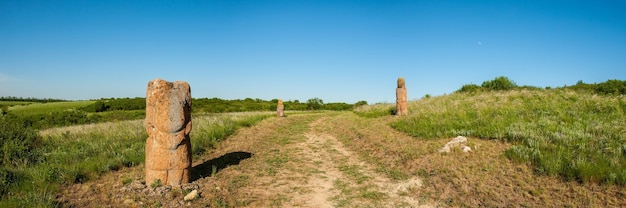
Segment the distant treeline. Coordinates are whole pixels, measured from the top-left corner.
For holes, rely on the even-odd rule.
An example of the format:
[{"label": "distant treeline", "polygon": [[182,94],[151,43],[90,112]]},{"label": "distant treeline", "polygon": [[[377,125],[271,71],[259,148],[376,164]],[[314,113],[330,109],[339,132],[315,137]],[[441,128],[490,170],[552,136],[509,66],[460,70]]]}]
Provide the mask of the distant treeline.
[{"label": "distant treeline", "polygon": [[[597,83],[589,84],[582,81],[578,81],[575,85],[571,86],[563,86],[562,88],[566,89],[570,89],[578,91],[583,91],[603,95],[622,95],[626,94],[626,80],[608,80],[601,83]],[[538,90],[543,88],[531,86],[519,86],[513,81],[507,77],[501,76],[492,80],[484,81],[480,86],[475,84],[468,84],[464,85],[458,90],[455,92],[464,93],[472,93],[484,91],[497,91],[501,90],[524,89],[533,89]],[[546,87],[546,89],[551,89],[550,87]]]},{"label": "distant treeline", "polygon": [[[276,110],[278,99],[268,100],[245,98],[247,99],[226,100],[218,98],[194,98],[192,101],[192,110],[195,112],[207,112],[212,113],[235,112],[262,111],[272,111]],[[144,110],[146,107],[146,103],[145,98],[122,98],[114,99],[103,98],[94,103],[79,109],[86,112],[99,112],[133,110]],[[367,101],[360,101],[353,105],[344,103],[324,103],[320,98],[312,98],[303,103],[297,100],[291,101],[284,101],[285,110],[352,110],[355,105],[366,105]]]},{"label": "distant treeline", "polygon": [[10,101],[29,102],[37,102],[41,103],[54,102],[59,102],[68,101],[66,100],[61,99],[45,98],[27,98],[11,96],[5,96],[7,97],[2,96],[4,97],[0,97],[0,101]]},{"label": "distant treeline", "polygon": [[[8,110],[9,106],[5,105],[0,106],[0,116],[4,117],[20,124],[37,129],[41,129],[64,126],[93,123],[137,119],[145,118],[146,99],[137,97],[135,98],[103,98],[83,107],[71,110],[50,110],[49,112],[34,114],[20,114],[12,113]],[[275,111],[278,103],[277,99],[270,100],[254,99],[248,98],[241,100],[225,100],[217,98],[194,98],[192,101],[192,109],[193,113],[213,113],[236,112],[261,111]],[[352,110],[355,106],[362,105],[366,105],[367,101],[361,101],[353,105],[344,103],[324,103],[320,98],[313,98],[306,101],[308,102],[290,101],[284,101],[285,110]],[[45,100],[46,99],[32,99],[16,98],[10,97],[11,101],[30,102]]]},{"label": "distant treeline", "polygon": [[626,94],[626,80],[607,80],[606,82],[590,84],[585,83],[579,80],[576,85],[570,86],[563,86],[566,88],[575,90],[593,92],[597,94],[608,95],[622,95]]}]

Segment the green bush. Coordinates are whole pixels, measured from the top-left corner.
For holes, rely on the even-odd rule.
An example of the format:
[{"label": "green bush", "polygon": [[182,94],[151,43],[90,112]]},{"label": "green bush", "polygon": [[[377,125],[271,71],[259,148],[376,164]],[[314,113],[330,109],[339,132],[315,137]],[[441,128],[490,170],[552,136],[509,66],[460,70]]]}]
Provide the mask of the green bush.
[{"label": "green bush", "polygon": [[77,110],[69,110],[65,111],[54,111],[46,113],[40,114],[18,115],[22,121],[21,122],[25,123],[30,126],[37,129],[42,129],[54,127],[68,126],[73,125],[91,123],[92,121],[88,118],[88,114],[85,112]]},{"label": "green bush", "polygon": [[6,115],[8,112],[8,110],[9,106],[5,105],[0,105],[0,116]]},{"label": "green bush", "polygon": [[581,80],[576,83],[576,85],[563,87],[564,88],[575,90],[581,92],[595,93],[601,95],[622,95],[626,94],[626,80],[608,80],[604,82],[598,84],[594,83],[595,84],[589,84],[585,83]]},{"label": "green bush", "polygon": [[103,99],[99,100],[92,104],[79,109],[88,112],[98,112],[115,111],[138,110],[145,110],[146,106],[146,98],[120,98],[116,99]]},{"label": "green bush", "polygon": [[12,166],[28,164],[36,160],[39,156],[36,149],[40,144],[40,139],[36,131],[28,126],[22,121],[17,118],[10,115],[0,116],[0,146],[1,156],[0,165],[5,166]]},{"label": "green bush", "polygon": [[474,93],[482,91],[482,87],[475,84],[467,84],[465,85],[464,85],[458,90],[455,92],[464,93]]},{"label": "green bush", "polygon": [[483,82],[481,86],[486,89],[489,90],[495,91],[502,90],[509,90],[513,89],[517,87],[517,84],[508,78],[503,76],[499,76],[501,77],[497,77],[493,80]]},{"label": "green bush", "polygon": [[614,80],[609,80],[607,81],[596,85],[596,93],[600,94],[611,95],[615,95],[626,94],[626,81]]},{"label": "green bush", "polygon": [[0,196],[3,196],[9,189],[12,186],[16,183],[17,178],[15,174],[11,171],[7,170],[5,167],[1,166],[0,167]]},{"label": "green bush", "polygon": [[320,110],[324,104],[322,99],[320,99],[316,97],[317,98],[312,98],[308,100],[307,101],[307,109],[310,110]]},{"label": "green bush", "polygon": [[367,105],[368,105],[367,101],[366,101],[362,100],[364,101],[359,101],[354,104],[355,109],[356,108],[360,106]]},{"label": "green bush", "polygon": [[322,109],[327,110],[342,111],[347,110],[351,110],[353,109],[353,105],[348,104],[344,103],[327,103],[322,106]]},{"label": "green bush", "polygon": [[27,125],[28,123],[9,114],[0,117],[0,198],[3,198],[6,193],[13,187],[17,186],[24,178],[18,172],[14,171],[21,168],[28,167],[41,161],[42,159],[42,155],[40,150],[41,142],[39,135],[34,129]]}]

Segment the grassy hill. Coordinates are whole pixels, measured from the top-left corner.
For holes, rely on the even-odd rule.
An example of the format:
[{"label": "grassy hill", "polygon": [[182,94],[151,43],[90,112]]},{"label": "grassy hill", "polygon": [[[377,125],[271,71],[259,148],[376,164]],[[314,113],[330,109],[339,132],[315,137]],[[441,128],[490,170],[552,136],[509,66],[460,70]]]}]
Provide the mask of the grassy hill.
[{"label": "grassy hill", "polygon": [[[2,138],[2,150],[0,158],[0,207],[52,207],[57,206],[56,197],[62,186],[86,182],[110,171],[136,166],[144,162],[145,141],[147,137],[143,120],[132,120],[94,124],[78,125],[42,130],[38,132],[30,128],[25,128],[19,124],[13,123],[0,116],[0,138]],[[228,136],[234,133],[238,128],[251,126],[260,121],[273,115],[273,113],[258,113],[233,113],[202,116],[194,118],[194,129],[190,135],[193,148],[194,158],[213,148]]]},{"label": "grassy hill", "polygon": [[[251,128],[240,139],[243,143],[275,141],[279,144],[271,144],[272,151],[291,151],[279,148],[291,138],[306,138],[313,131],[318,137],[330,140],[325,145],[343,143],[347,149],[374,166],[372,171],[362,171],[354,165],[343,166],[334,171],[357,178],[380,174],[396,182],[416,178],[424,180],[424,187],[403,194],[444,205],[477,207],[484,206],[611,206],[625,205],[622,200],[626,183],[626,98],[622,81],[612,81],[595,85],[580,82],[571,87],[554,89],[541,89],[533,87],[519,87],[506,78],[499,78],[482,85],[465,86],[451,95],[428,97],[409,103],[409,116],[391,117],[395,106],[391,104],[362,105],[354,111],[328,111],[295,115],[281,119],[271,119],[264,125],[274,132],[265,137],[257,136],[265,130]],[[145,113],[136,109],[88,112],[88,106],[105,108],[92,109],[117,109],[112,101],[36,103],[21,102],[27,106],[12,105],[8,114],[0,117],[0,207],[60,206],[57,195],[60,190],[73,184],[96,180],[111,171],[129,167],[139,173],[144,159],[145,135],[141,118]],[[214,150],[227,137],[242,127],[251,126],[274,115],[267,106],[267,112],[222,114],[194,112],[194,129],[191,133],[194,159],[202,157]],[[459,135],[470,137],[469,146],[475,149],[470,155],[457,152],[442,154],[436,151],[451,138]],[[368,191],[371,185],[357,179],[357,186],[362,188],[361,198],[383,203],[389,194]],[[357,193],[350,188],[355,184],[332,184],[336,189],[340,189],[347,200]],[[19,117],[47,122],[37,126],[21,121]],[[274,163],[260,153],[259,163]],[[250,99],[236,102],[252,104],[265,102]],[[117,184],[128,185],[132,179],[124,179]],[[294,161],[282,158],[280,164]],[[130,99],[121,99],[114,102],[130,102]],[[328,147],[332,151],[342,145]],[[232,187],[232,192],[237,192],[239,187]],[[274,168],[291,168],[283,165]],[[298,162],[310,162],[309,158]],[[358,165],[363,161],[351,161]]]},{"label": "grassy hill", "polygon": [[[568,180],[626,185],[626,129],[626,97],[622,95],[600,95],[586,91],[578,91],[567,89],[542,90],[517,89],[517,90],[456,93],[449,95],[422,99],[409,104],[410,114],[390,124],[396,129],[407,133],[419,139],[428,140],[454,137],[459,135],[490,140],[494,139],[509,142],[515,145],[506,151],[507,158],[517,162],[530,164],[538,174],[558,175]],[[392,106],[381,105],[358,110],[359,114],[366,116],[382,115],[391,111]]]}]

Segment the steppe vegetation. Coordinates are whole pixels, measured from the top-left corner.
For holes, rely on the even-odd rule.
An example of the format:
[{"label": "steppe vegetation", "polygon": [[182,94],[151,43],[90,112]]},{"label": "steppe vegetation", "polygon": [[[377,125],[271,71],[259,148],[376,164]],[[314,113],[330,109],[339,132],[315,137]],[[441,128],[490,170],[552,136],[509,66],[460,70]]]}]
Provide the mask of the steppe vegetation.
[{"label": "steppe vegetation", "polygon": [[[392,127],[420,139],[429,140],[454,137],[459,135],[492,140],[501,140],[514,145],[505,152],[506,157],[514,161],[531,165],[537,174],[559,176],[566,180],[611,184],[626,185],[626,108],[626,81],[612,80],[597,84],[588,84],[580,82],[573,86],[551,89],[544,89],[528,86],[520,86],[505,77],[498,77],[493,80],[486,81],[481,85],[467,84],[453,94],[436,97],[425,98],[410,103],[411,114],[391,123]],[[388,115],[394,111],[394,106],[380,104],[372,106],[364,106],[354,111],[359,115],[369,117],[378,117]]]},{"label": "steppe vegetation", "polygon": [[[30,207],[59,205],[55,200],[60,187],[93,179],[106,172],[126,167],[132,167],[143,163],[146,134],[143,119],[145,115],[145,98],[110,98],[87,101],[68,101],[56,99],[46,99],[1,97],[2,114],[0,121],[0,133],[2,140],[0,147],[2,159],[0,165],[0,207]],[[272,115],[271,111],[275,111],[276,102],[257,99],[234,100],[210,99],[202,98],[193,100],[194,110],[194,129],[191,134],[192,148],[195,158],[212,149],[221,141],[241,127],[248,127]],[[351,110],[353,105],[342,103],[324,103],[320,98],[313,98],[304,103],[297,101],[288,101],[289,110]],[[250,112],[248,113],[222,113],[224,112]]]},{"label": "steppe vegetation", "polygon": [[[197,182],[212,184],[223,189],[204,188],[200,205],[229,206],[261,205],[278,206],[294,203],[313,194],[336,195],[327,200],[340,207],[375,205],[387,206],[387,200],[393,198],[406,200],[407,204],[434,203],[443,206],[591,206],[622,206],[626,178],[626,81],[612,80],[597,84],[582,83],[552,89],[518,85],[504,76],[478,85],[468,83],[450,95],[430,96],[409,103],[409,115],[394,117],[394,104],[367,105],[364,101],[354,104],[325,104],[318,97],[303,103],[285,100],[285,110],[356,110],[290,114],[285,118],[275,118],[276,102],[251,99],[228,101],[217,99],[193,99],[193,128],[191,136],[194,160],[204,161],[239,150],[233,147],[246,147],[245,151],[256,155],[242,165],[201,177]],[[142,97],[72,102],[10,101],[18,104],[1,103],[7,110],[0,118],[1,153],[0,168],[0,207],[45,207],[62,205],[58,200],[59,192],[78,183],[87,184],[117,170],[130,169],[134,177],[116,178],[114,184],[124,186],[140,175],[146,136],[143,124]],[[467,154],[456,151],[445,154],[436,152],[448,139],[460,135],[470,138],[469,145],[475,150]],[[396,185],[411,181],[423,180],[423,187],[409,187],[400,192],[391,191],[385,185],[367,182],[372,178]],[[329,191],[308,184],[307,180],[330,180]],[[234,134],[232,147],[222,147],[222,141]],[[134,202],[144,202],[148,205],[161,205],[165,203],[136,198]],[[312,162],[308,159],[319,157],[322,152],[330,160],[319,158]],[[243,113],[214,113],[232,111],[263,111]],[[236,132],[243,127],[249,127],[240,136]],[[321,148],[324,152],[308,151]],[[26,110],[28,106],[41,110]],[[254,126],[261,121],[261,127]]]},{"label": "steppe vegetation", "polygon": [[[70,126],[43,130],[38,133],[33,129],[13,124],[2,118],[2,130],[4,142],[2,146],[4,157],[0,175],[4,195],[0,207],[19,207],[54,206],[57,192],[61,186],[76,183],[80,183],[97,178],[102,174],[110,171],[142,164],[145,159],[144,151],[146,136],[143,120],[132,120]],[[272,113],[238,113],[207,115],[194,118],[194,129],[191,135],[194,157],[201,155],[241,127],[248,127],[274,114]]]},{"label": "steppe vegetation", "polygon": [[[10,117],[15,117],[25,125],[38,129],[42,129],[74,125],[100,123],[105,122],[141,119],[145,117],[145,98],[102,98],[98,100],[82,101],[69,101],[53,99],[18,98],[14,97],[0,97],[0,115],[9,114]],[[275,111],[278,99],[274,99],[269,101],[258,99],[247,98],[242,100],[225,100],[217,98],[195,98],[192,100],[193,106],[193,114],[198,115],[210,113],[243,112],[270,111]],[[315,98],[311,98],[305,102],[301,102],[297,100],[284,102],[285,108],[290,111],[317,110],[352,110],[355,106],[366,105],[368,102],[360,101],[355,104],[337,103],[324,103],[323,99]]]},{"label": "steppe vegetation", "polygon": [[499,139],[515,145],[506,151],[506,156],[513,161],[531,164],[539,174],[560,175],[566,180],[626,185],[626,131],[626,98],[623,94],[626,83],[615,85],[615,90],[608,90],[605,86],[613,81],[598,84],[595,90],[578,90],[567,88],[547,90],[528,88],[518,88],[514,85],[494,84],[499,78],[475,90],[469,91],[462,90],[451,95],[424,99],[411,103],[412,115],[390,124],[395,128],[421,139],[449,138],[459,135],[488,139]]}]

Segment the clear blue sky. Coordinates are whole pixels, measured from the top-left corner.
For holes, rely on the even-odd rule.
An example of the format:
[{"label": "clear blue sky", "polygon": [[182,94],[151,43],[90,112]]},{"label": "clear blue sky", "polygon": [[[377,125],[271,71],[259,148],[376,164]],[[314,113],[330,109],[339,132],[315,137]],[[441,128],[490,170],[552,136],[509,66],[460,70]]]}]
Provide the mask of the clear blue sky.
[{"label": "clear blue sky", "polygon": [[621,0],[557,1],[546,0],[458,1],[309,1],[297,0],[281,1],[183,0],[179,1],[95,0],[0,0],[0,96],[76,99],[95,99],[105,97],[144,97],[147,82],[155,78],[190,82],[193,97],[217,97],[227,99],[259,98],[268,100],[276,98],[305,101],[316,96],[327,102],[355,102],[363,99],[370,103],[395,101],[396,78],[406,77],[409,99],[419,99],[426,94],[439,95],[452,92],[469,83],[480,84],[497,76],[507,76],[519,84],[543,87],[575,84],[579,80],[589,83],[602,82],[611,79],[626,80],[626,2]]}]

